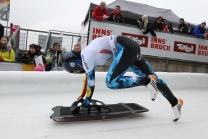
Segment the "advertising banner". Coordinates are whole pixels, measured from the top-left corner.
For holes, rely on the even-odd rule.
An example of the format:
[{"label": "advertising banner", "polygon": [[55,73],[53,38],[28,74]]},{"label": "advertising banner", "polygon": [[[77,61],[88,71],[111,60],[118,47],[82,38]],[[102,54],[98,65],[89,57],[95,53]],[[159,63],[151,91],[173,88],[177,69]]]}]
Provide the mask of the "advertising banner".
[{"label": "advertising banner", "polygon": [[89,43],[93,40],[99,37],[113,35],[121,35],[126,36],[135,40],[141,47],[141,52],[143,55],[154,56],[164,58],[193,61],[202,62],[208,62],[208,39],[202,39],[189,36],[183,36],[178,34],[174,34],[162,32],[159,32],[155,31],[157,35],[157,38],[151,36],[150,32],[149,34],[144,35],[141,33],[145,30],[139,30],[139,29],[135,27],[118,24],[114,24],[101,22],[92,20],[94,21],[91,21],[89,39]]}]

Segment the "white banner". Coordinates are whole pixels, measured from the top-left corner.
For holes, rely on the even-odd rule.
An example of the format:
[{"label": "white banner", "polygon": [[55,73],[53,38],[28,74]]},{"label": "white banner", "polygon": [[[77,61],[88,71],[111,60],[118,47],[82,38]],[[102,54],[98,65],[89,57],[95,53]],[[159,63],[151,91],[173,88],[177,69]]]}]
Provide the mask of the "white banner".
[{"label": "white banner", "polygon": [[43,71],[45,71],[44,64],[43,65],[42,55],[41,55],[35,58],[35,60],[36,66],[41,65],[43,69]]},{"label": "white banner", "polygon": [[150,33],[146,34],[147,35],[142,35],[143,30],[139,30],[138,28],[134,27],[130,27],[125,25],[115,24],[114,24],[103,22],[96,21],[92,20],[90,26],[89,43],[94,39],[98,37],[113,35],[122,35],[130,37],[134,39],[140,44],[141,48],[141,53],[144,55],[154,56],[167,58],[184,60],[193,61],[204,62],[208,62],[208,41],[207,39],[203,39],[192,37],[184,36],[176,34],[173,34],[161,32],[157,32],[155,31],[157,35],[157,38],[152,37]]}]

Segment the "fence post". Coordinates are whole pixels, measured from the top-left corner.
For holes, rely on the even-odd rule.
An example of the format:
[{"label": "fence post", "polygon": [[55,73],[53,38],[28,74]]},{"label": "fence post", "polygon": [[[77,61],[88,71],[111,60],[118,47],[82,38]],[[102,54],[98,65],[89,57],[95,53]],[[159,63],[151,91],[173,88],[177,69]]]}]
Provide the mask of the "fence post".
[{"label": "fence post", "polygon": [[28,35],[28,31],[27,29],[26,38],[26,49],[27,51],[27,47]]}]

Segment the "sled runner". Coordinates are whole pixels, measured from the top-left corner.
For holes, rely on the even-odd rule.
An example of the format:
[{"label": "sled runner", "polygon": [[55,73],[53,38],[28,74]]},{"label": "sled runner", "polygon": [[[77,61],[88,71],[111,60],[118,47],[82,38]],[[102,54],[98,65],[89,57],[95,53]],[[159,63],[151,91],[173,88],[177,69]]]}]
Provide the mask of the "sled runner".
[{"label": "sled runner", "polygon": [[127,103],[109,104],[107,105],[100,101],[96,100],[92,100],[91,104],[87,107],[89,108],[84,108],[78,105],[80,102],[84,102],[82,98],[73,103],[71,106],[72,107],[57,106],[51,109],[55,112],[49,117],[55,121],[60,122],[73,122],[80,121],[99,120],[108,119],[121,118],[130,117],[134,114],[144,112],[150,111],[144,107],[139,105],[135,103]]}]

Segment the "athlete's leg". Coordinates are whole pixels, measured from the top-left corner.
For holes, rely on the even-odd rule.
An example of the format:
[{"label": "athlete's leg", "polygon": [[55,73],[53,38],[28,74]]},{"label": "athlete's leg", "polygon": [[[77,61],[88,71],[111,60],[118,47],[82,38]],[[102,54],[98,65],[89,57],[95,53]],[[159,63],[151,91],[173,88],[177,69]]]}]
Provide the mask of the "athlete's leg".
[{"label": "athlete's leg", "polygon": [[142,77],[146,76],[147,77],[149,75],[155,75],[157,80],[157,85],[158,89],[162,94],[170,103],[173,106],[175,106],[178,102],[177,98],[175,97],[165,82],[166,81],[164,81],[156,75],[149,63],[142,58],[141,57],[140,61],[138,60],[134,63],[135,64],[131,66],[131,70],[136,74],[139,76],[144,76]]},{"label": "athlete's leg", "polygon": [[169,102],[172,106],[174,114],[174,118],[173,121],[177,121],[181,116],[181,108],[183,104],[183,100],[181,99],[177,99],[173,94],[165,82],[166,81],[164,81],[156,75],[149,63],[142,58],[141,59],[141,60],[136,61],[130,68],[133,72],[139,76],[146,77],[150,75],[155,75],[156,77],[157,83],[157,87],[162,94]]},{"label": "athlete's leg", "polygon": [[95,72],[94,67],[87,75],[87,81],[88,79],[87,84],[87,91],[86,98],[91,99],[92,96],[94,91],[95,85]]},{"label": "athlete's leg", "polygon": [[147,84],[149,82],[149,78],[137,77],[123,76],[131,65],[136,61],[138,53],[139,54],[140,54],[140,50],[138,44],[136,44],[136,47],[134,42],[131,46],[131,42],[129,43],[128,44],[128,48],[127,46],[123,46],[119,43],[117,43],[117,55],[114,59],[109,69],[106,79],[106,86],[112,89],[120,89],[133,87]]}]

